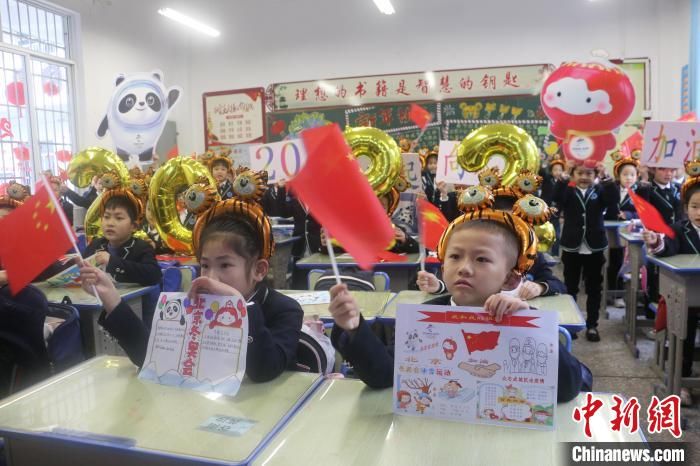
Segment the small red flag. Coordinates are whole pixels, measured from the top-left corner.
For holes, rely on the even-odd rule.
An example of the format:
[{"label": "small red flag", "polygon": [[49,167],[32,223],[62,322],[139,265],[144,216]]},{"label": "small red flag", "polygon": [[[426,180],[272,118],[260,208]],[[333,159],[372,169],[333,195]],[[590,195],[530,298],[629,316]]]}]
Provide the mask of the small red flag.
[{"label": "small red flag", "polygon": [[476,351],[481,351],[494,349],[497,345],[500,334],[500,331],[489,331],[477,333],[468,333],[461,330],[469,353],[470,354]]},{"label": "small red flag", "polygon": [[10,289],[13,294],[18,293],[38,275],[70,249],[74,241],[62,208],[57,203],[43,178],[37,185],[37,193],[25,201],[23,205],[14,210],[0,221],[0,262],[7,273]]},{"label": "small red flag", "polygon": [[636,194],[630,189],[628,189],[628,194],[633,203],[639,217],[645,229],[664,234],[672,238],[675,238],[675,233],[672,228],[666,224],[663,218],[656,208],[651,204]]},{"label": "small red flag", "polygon": [[409,258],[405,255],[398,254],[390,251],[384,251],[379,254],[377,258],[377,262],[406,262]]},{"label": "small red flag", "polygon": [[411,104],[409,113],[409,117],[422,131],[430,123],[432,119],[432,115],[427,110],[420,106],[416,104]]},{"label": "small red flag", "polygon": [[641,150],[643,145],[643,136],[641,132],[637,131],[626,139],[621,145],[620,150],[626,157],[630,157],[634,150]]},{"label": "small red flag", "polygon": [[440,238],[447,227],[449,223],[439,209],[429,201],[419,198],[417,201],[417,207],[420,219],[421,232],[424,245],[427,249],[435,251],[439,243]]},{"label": "small red flag", "polygon": [[364,269],[370,269],[371,265],[391,241],[395,233],[387,215],[362,172],[358,163],[350,154],[350,150],[338,125],[334,124],[305,130],[300,134],[308,155],[306,162],[297,175],[287,183],[290,188],[301,202],[306,205],[313,216],[343,247],[357,262]]}]

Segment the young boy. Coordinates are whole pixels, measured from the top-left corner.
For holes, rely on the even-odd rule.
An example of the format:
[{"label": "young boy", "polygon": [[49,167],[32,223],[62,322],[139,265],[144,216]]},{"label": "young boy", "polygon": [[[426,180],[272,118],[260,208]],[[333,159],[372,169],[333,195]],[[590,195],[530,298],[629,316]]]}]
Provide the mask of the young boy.
[{"label": "young boy", "polygon": [[219,193],[223,201],[224,200],[232,198],[234,194],[231,181],[228,178],[229,174],[232,174],[232,162],[228,157],[222,156],[217,156],[212,159],[210,163],[210,169],[213,177],[217,183]]},{"label": "young boy", "polygon": [[[527,303],[517,298],[500,294],[502,290],[513,289],[520,282],[520,273],[515,270],[520,260],[520,240],[514,231],[504,224],[491,220],[465,220],[467,216],[462,216],[453,222],[454,227],[445,241],[447,245],[443,257],[443,275],[449,295],[433,299],[425,304],[483,307],[499,323],[503,316],[528,307]],[[331,288],[331,301],[329,309],[335,320],[331,338],[334,346],[353,366],[356,373],[369,387],[382,388],[393,386],[393,362],[394,348],[384,346],[372,332],[367,322],[363,319],[356,301],[349,293],[344,283]],[[572,399],[580,392],[582,380],[582,368],[579,362],[559,345],[558,402],[564,402]]]},{"label": "young boy", "polygon": [[607,209],[615,209],[619,201],[619,190],[609,179],[594,185],[595,170],[579,164],[572,169],[572,185],[565,179],[558,181],[553,198],[553,207],[564,217],[564,221],[561,238],[562,258],[564,269],[564,280],[569,294],[575,299],[578,292],[582,272],[587,296],[586,307],[587,314],[586,325],[586,338],[592,342],[599,342],[600,338],[597,328],[602,296],[603,267],[605,263],[604,252],[608,245],[604,224],[604,215]]},{"label": "young boy", "polygon": [[161,270],[155,258],[155,251],[148,243],[132,236],[137,229],[142,210],[139,200],[134,195],[118,194],[111,195],[107,191],[103,196],[100,208],[102,214],[101,225],[104,236],[94,239],[84,252],[84,257],[96,255],[96,264],[102,267],[118,282],[136,283],[146,286],[154,285],[160,283],[162,278]]},{"label": "young boy", "polygon": [[[684,185],[683,194],[683,202],[689,219],[674,223],[671,227],[676,234],[675,238],[671,238],[648,230],[643,231],[643,237],[650,253],[661,257],[682,254],[700,254],[700,180],[689,177]],[[683,356],[682,377],[691,377],[692,369],[695,346],[695,338],[700,309],[689,307],[687,325],[688,332],[684,341],[683,350]],[[684,406],[692,406],[692,401],[690,391],[683,387],[680,393],[681,401]]]}]

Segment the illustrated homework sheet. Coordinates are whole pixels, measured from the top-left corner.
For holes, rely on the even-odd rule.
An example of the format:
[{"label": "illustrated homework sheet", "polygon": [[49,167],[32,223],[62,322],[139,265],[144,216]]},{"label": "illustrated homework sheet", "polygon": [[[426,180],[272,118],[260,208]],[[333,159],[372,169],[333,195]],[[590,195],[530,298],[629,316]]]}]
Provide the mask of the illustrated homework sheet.
[{"label": "illustrated homework sheet", "polygon": [[201,391],[216,392],[232,396],[237,393],[245,372],[248,332],[248,321],[245,301],[236,297],[200,295],[196,301],[190,300],[184,292],[161,293],[154,313],[146,357],[139,378],[165,385],[177,386]]},{"label": "illustrated homework sheet", "polygon": [[396,321],[393,400],[395,413],[399,414],[478,423],[545,429],[553,429],[557,392],[558,350],[557,313],[532,310],[521,311],[505,318],[498,325],[480,308],[403,304],[398,306]]}]

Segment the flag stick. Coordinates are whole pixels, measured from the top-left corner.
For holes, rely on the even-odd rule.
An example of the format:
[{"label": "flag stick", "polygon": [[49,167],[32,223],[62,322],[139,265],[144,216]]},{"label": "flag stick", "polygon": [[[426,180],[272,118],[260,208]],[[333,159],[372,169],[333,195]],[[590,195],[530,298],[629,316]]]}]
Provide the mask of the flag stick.
[{"label": "flag stick", "polygon": [[420,256],[419,254],[420,267],[420,271],[425,272],[425,267],[426,249],[424,239],[424,234],[422,226],[422,217],[418,208],[416,206],[417,216],[417,227],[419,239],[419,248]]},{"label": "flag stick", "polygon": [[427,130],[429,126],[430,125],[426,124],[421,131],[417,137],[412,141],[410,150],[413,151],[417,146],[419,141],[424,134]]},{"label": "flag stick", "polygon": [[[75,240],[75,234],[70,226],[63,210],[48,182],[44,174],[42,174],[42,182],[51,200],[64,228],[70,239],[72,246],[80,258],[81,264],[84,264],[84,260]],[[95,297],[101,306],[104,306],[94,284],[92,286]]]},{"label": "flag stick", "polygon": [[336,258],[334,253],[332,244],[331,243],[331,239],[329,235],[326,235],[326,244],[333,271],[336,279],[336,284],[341,284],[339,270]]}]

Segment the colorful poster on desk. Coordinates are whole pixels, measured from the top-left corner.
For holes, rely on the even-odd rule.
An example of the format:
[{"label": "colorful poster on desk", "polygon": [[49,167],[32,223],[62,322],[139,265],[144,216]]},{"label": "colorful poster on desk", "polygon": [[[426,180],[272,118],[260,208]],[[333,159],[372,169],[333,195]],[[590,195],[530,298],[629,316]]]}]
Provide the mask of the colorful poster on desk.
[{"label": "colorful poster on desk", "polygon": [[497,324],[480,308],[421,305],[399,305],[396,319],[393,411],[398,414],[466,422],[549,430],[554,427],[554,410],[556,405],[558,362],[558,337],[556,313],[529,310],[516,313]]},{"label": "colorful poster on desk", "polygon": [[193,301],[188,298],[186,293],[161,293],[154,313],[146,357],[139,378],[165,385],[177,386],[194,390],[220,393],[231,396],[237,393],[245,372],[248,332],[248,321],[245,302],[240,298],[204,295]]}]

